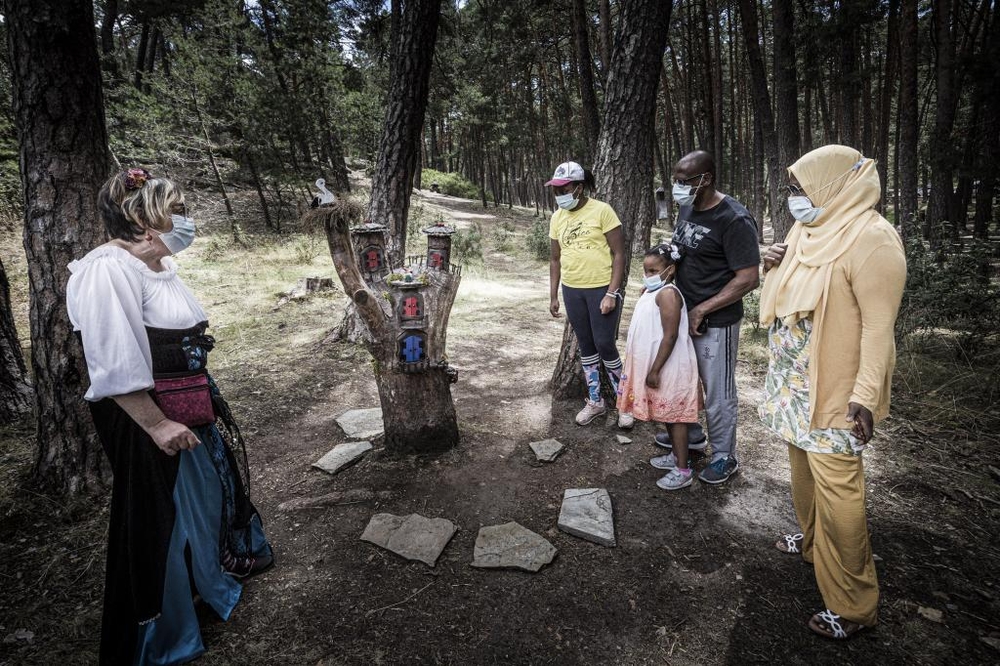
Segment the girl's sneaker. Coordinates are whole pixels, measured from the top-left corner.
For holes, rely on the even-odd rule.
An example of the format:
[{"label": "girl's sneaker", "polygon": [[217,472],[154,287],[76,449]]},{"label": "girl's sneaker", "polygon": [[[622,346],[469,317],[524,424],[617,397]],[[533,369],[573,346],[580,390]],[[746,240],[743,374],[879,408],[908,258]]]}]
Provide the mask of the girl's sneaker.
[{"label": "girl's sneaker", "polygon": [[606,413],[607,409],[603,399],[598,402],[594,402],[588,399],[584,408],[576,415],[575,420],[578,425],[586,425],[590,423],[598,417]]},{"label": "girl's sneaker", "polygon": [[618,418],[618,427],[621,429],[629,429],[633,428],[635,419],[633,415],[628,413],[620,412]]},{"label": "girl's sneaker", "polygon": [[672,470],[677,467],[676,458],[672,452],[671,453],[651,458],[649,462],[654,468],[662,470]]},{"label": "girl's sneaker", "polygon": [[678,490],[690,486],[693,481],[693,475],[690,469],[684,471],[674,468],[663,477],[656,482],[657,486],[665,490]]}]

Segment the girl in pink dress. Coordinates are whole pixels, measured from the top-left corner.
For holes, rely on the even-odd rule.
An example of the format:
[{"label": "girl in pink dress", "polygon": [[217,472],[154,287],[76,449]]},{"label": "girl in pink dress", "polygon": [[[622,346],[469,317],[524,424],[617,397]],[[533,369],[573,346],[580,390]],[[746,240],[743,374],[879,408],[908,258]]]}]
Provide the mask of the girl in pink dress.
[{"label": "girl in pink dress", "polygon": [[694,347],[689,335],[687,310],[681,293],[672,282],[680,255],[676,245],[665,243],[647,250],[643,261],[645,290],[638,300],[629,326],[623,370],[618,393],[619,412],[643,421],[659,421],[667,424],[674,447],[670,454],[653,458],[650,462],[656,468],[670,471],[656,483],[665,490],[676,490],[692,485],[692,475],[688,459],[687,424],[697,422],[702,396]]}]

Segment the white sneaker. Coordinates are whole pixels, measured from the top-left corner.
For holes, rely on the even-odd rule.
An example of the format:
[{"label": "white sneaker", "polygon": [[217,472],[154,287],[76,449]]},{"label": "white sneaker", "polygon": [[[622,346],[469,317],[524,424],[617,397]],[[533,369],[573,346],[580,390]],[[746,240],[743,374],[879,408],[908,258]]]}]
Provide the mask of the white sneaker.
[{"label": "white sneaker", "polygon": [[606,413],[607,409],[603,399],[598,402],[594,402],[588,399],[583,409],[576,415],[575,420],[578,425],[586,425],[590,423],[598,417]]},{"label": "white sneaker", "polygon": [[635,420],[633,415],[628,413],[620,412],[618,418],[618,426],[620,429],[624,429],[628,430],[633,428]]},{"label": "white sneaker", "polygon": [[658,487],[665,490],[678,490],[692,485],[694,475],[689,471],[686,475],[677,469],[673,469],[656,482]]},{"label": "white sneaker", "polygon": [[674,470],[677,466],[676,459],[673,453],[671,453],[651,458],[649,462],[654,468],[664,470]]}]

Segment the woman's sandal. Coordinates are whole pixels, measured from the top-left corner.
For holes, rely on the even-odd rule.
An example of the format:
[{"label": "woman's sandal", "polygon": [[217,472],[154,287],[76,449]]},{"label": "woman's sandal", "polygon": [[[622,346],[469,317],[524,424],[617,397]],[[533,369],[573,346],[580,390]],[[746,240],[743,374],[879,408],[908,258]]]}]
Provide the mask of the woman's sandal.
[{"label": "woman's sandal", "polygon": [[846,640],[865,629],[865,625],[845,620],[828,608],[810,617],[808,624],[810,630],[823,637],[834,640]]},{"label": "woman's sandal", "polygon": [[803,533],[798,533],[796,534],[786,534],[779,540],[775,544],[775,548],[783,553],[792,554],[801,554],[801,544],[804,538]]}]

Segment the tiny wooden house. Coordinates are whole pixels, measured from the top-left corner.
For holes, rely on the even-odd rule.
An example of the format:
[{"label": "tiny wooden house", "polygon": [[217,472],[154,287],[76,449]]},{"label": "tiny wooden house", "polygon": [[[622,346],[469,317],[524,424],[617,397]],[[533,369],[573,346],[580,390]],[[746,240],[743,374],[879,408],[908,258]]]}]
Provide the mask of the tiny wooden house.
[{"label": "tiny wooden house", "polygon": [[456,229],[445,224],[440,218],[434,225],[422,229],[422,233],[427,235],[428,244],[426,264],[428,269],[437,270],[448,270],[450,264],[451,236],[455,233]]},{"label": "tiny wooden house", "polygon": [[359,269],[367,282],[371,282],[379,279],[386,275],[389,271],[385,250],[385,235],[388,227],[369,221],[359,226],[350,229]]},{"label": "tiny wooden house", "polygon": [[424,285],[420,283],[402,285],[392,284],[393,300],[395,304],[395,313],[401,328],[407,329],[416,328],[425,328],[426,323],[425,300],[421,290]]}]

